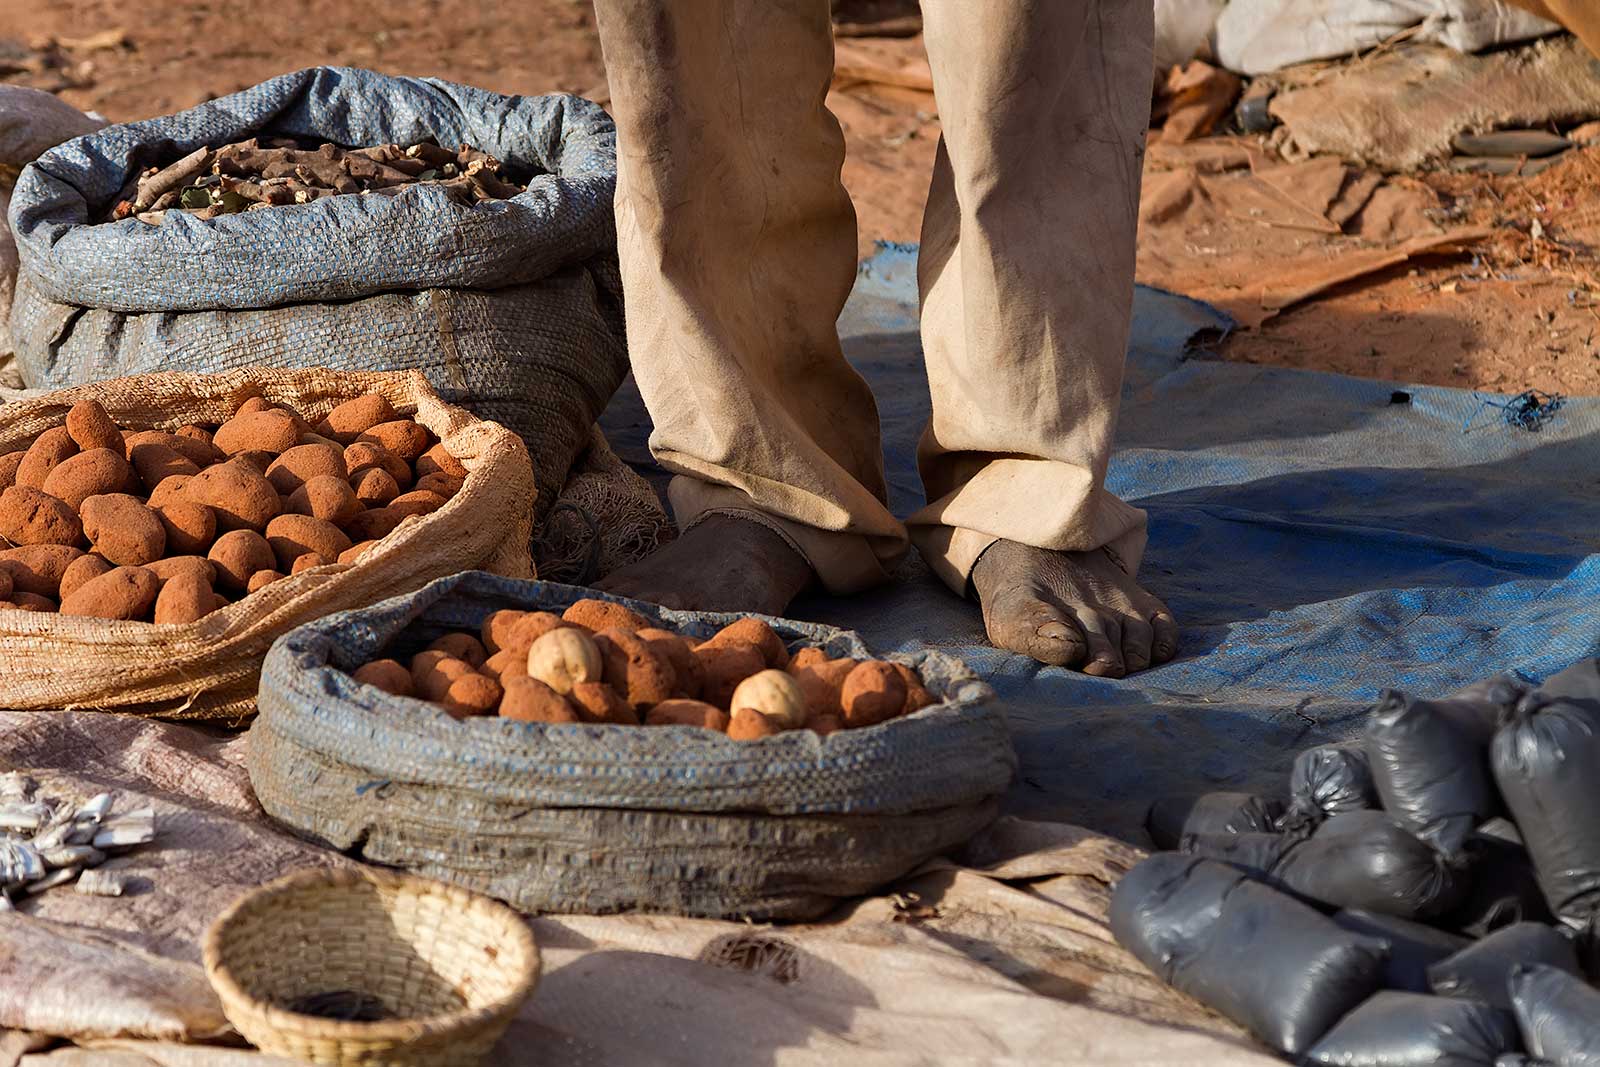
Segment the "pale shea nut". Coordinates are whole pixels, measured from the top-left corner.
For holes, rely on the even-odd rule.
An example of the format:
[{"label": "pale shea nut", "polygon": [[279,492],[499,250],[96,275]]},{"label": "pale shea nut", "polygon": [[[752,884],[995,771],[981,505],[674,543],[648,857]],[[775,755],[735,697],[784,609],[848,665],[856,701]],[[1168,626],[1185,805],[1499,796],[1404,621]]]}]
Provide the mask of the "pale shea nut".
[{"label": "pale shea nut", "polygon": [[696,727],[726,733],[730,722],[730,714],[712,705],[695,699],[669,699],[654,706],[644,715],[644,724],[648,726],[678,725]]},{"label": "pale shea nut", "polygon": [[335,407],[314,429],[316,433],[344,444],[352,443],[363,433],[375,426],[395,420],[398,416],[391,403],[382,395],[369,393],[344,402]]},{"label": "pale shea nut", "polygon": [[252,530],[235,530],[222,534],[212,546],[207,557],[216,569],[218,584],[238,592],[247,592],[250,578],[259,571],[276,569],[276,555],[264,536]]},{"label": "pale shea nut", "polygon": [[159,559],[166,553],[166,535],[165,528],[156,512],[135,497],[125,494],[106,494],[87,498],[80,509],[84,532],[95,552],[119,567],[136,567]]},{"label": "pale shea nut", "polygon": [[570,693],[577,684],[603,681],[603,663],[599,649],[589,636],[574,628],[562,627],[550,631],[533,642],[528,651],[528,675],[544,683],[563,695]]},{"label": "pale shea nut", "polygon": [[73,508],[80,508],[85,500],[93,496],[123,493],[134,479],[133,469],[120,453],[109,449],[94,449],[71,456],[52,469],[43,480],[43,491],[64,501]]},{"label": "pale shea nut", "polygon": [[139,566],[121,566],[85,583],[60,604],[60,614],[128,621],[140,619],[149,612],[158,595],[159,583],[153,574]]},{"label": "pale shea nut", "polygon": [[281,499],[263,474],[245,463],[235,460],[207,468],[191,478],[183,487],[184,499],[210,507],[215,512],[219,528],[228,531],[246,529],[260,531],[281,512]]},{"label": "pale shea nut", "polygon": [[370,685],[394,696],[407,697],[414,695],[414,685],[411,674],[402,664],[392,659],[380,659],[365,664],[355,670],[352,675],[355,680],[363,684]]},{"label": "pale shea nut", "polygon": [[275,458],[267,467],[266,476],[280,495],[289,496],[311,479],[326,476],[345,483],[349,476],[342,449],[338,445],[312,443],[297,445],[286,450]]},{"label": "pale shea nut", "polygon": [[860,664],[846,677],[841,692],[841,704],[844,724],[849,728],[858,728],[878,724],[899,715],[906,703],[907,693],[905,683],[892,664],[881,661],[867,661]]},{"label": "pale shea nut", "polygon": [[364,506],[345,479],[326,475],[319,475],[310,478],[291,492],[286,502],[287,512],[306,515],[338,525],[346,524],[363,510]]},{"label": "pale shea nut", "polygon": [[766,669],[744,680],[734,692],[730,704],[731,711],[736,712],[745,709],[751,709],[775,721],[781,729],[797,729],[805,725],[808,710],[804,695],[794,679],[782,670]]},{"label": "pale shea nut", "polygon": [[83,537],[83,527],[77,512],[65,502],[41,490],[22,486],[14,486],[0,491],[0,537],[17,546],[46,544],[77,545]]},{"label": "pale shea nut", "polygon": [[501,717],[519,721],[555,724],[574,723],[582,721],[573,706],[560,694],[543,683],[524,674],[502,679],[504,693],[498,710]]},{"label": "pale shea nut", "polygon": [[104,407],[97,400],[87,399],[74,404],[68,411],[65,420],[65,427],[78,448],[84,451],[101,448],[121,450],[124,444],[121,431]]},{"label": "pale shea nut", "polygon": [[42,490],[47,475],[58,465],[79,452],[79,448],[65,426],[50,428],[39,435],[28,449],[18,468],[14,484]]}]

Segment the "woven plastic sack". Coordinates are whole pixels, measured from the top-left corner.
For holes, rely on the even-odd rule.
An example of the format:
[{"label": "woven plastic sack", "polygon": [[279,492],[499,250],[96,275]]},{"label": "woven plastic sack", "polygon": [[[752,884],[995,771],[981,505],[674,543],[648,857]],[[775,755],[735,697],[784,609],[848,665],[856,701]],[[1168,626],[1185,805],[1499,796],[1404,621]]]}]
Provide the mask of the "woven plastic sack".
[{"label": "woven plastic sack", "polygon": [[46,428],[62,425],[68,408],[81,399],[94,398],[124,427],[171,430],[188,423],[223,422],[249,395],[289,404],[313,423],[342,401],[374,390],[434,433],[469,471],[465,485],[442,509],[398,529],[352,564],[323,566],[283,579],[192,624],[158,625],[18,611],[0,612],[0,706],[10,709],[91,708],[187,719],[239,719],[252,713],[260,665],[273,641],[299,624],[406,590],[414,590],[441,576],[476,567],[524,578],[532,573],[528,550],[533,475],[525,448],[509,430],[440,401],[420,375],[259,370],[217,375],[167,374],[116,380],[59,392],[47,398],[0,406],[0,454],[21,449]]},{"label": "woven plastic sack", "polygon": [[[359,847],[362,858],[468,886],[530,911],[597,913],[639,909],[712,917],[809,918],[904,874],[924,860],[971,837],[992,819],[1016,769],[1006,727],[989,689],[957,660],[938,652],[889,657],[915,666],[941,703],[905,718],[825,737],[797,730],[752,743],[697,728],[534,724],[494,718],[455,721],[436,706],[358,684],[346,672],[380,655],[406,656],[450,629],[477,630],[489,613],[502,608],[562,610],[591,591],[548,583],[522,583],[471,572],[441,580],[413,594],[319,620],[283,637],[268,656],[248,748],[252,783],[266,813],[303,835],[339,849]],[[853,633],[807,623],[769,620],[787,641],[825,647],[830,655],[864,657],[870,653]],[[632,608],[689,636],[707,638],[734,616],[679,612],[633,603]]]},{"label": "woven plastic sack", "polygon": [[[626,372],[612,205],[615,180],[615,128],[599,106],[573,96],[509,97],[431,79],[399,78],[341,67],[294,72],[172,116],[113,126],[50,150],[22,172],[12,198],[10,218],[22,264],[10,325],[23,378],[30,388],[57,388],[106,378],[159,371],[218,371],[260,365],[370,371],[421,370],[444,400],[501,423],[522,436],[536,462],[537,518],[552,504],[599,414]],[[414,186],[393,197],[348,195],[205,220],[170,211],[158,227],[136,220],[96,223],[137,169],[254,136],[293,136],[345,145],[467,142],[501,159],[527,190],[508,200],[462,206],[436,186]]]}]

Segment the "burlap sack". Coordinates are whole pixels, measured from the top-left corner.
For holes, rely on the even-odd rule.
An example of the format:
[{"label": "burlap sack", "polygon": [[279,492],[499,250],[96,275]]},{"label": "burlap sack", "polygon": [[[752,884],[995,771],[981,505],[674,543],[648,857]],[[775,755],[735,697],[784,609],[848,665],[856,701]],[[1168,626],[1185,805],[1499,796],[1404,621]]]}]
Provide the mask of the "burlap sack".
[{"label": "burlap sack", "polygon": [[172,430],[187,423],[220,423],[252,394],[290,405],[314,422],[342,401],[374,390],[435,434],[469,471],[464,488],[442,509],[398,529],[354,563],[316,568],[282,580],[192,624],[162,626],[18,611],[0,612],[0,707],[11,709],[90,708],[175,718],[239,720],[252,713],[261,662],[275,638],[323,615],[369,604],[422,586],[439,577],[475,568],[517,578],[533,575],[529,552],[534,476],[526,448],[511,431],[441,401],[419,374],[246,369],[218,375],[161,374],[110,380],[0,407],[0,454],[23,448],[45,429],[62,424],[71,404],[92,396],[124,427]]}]

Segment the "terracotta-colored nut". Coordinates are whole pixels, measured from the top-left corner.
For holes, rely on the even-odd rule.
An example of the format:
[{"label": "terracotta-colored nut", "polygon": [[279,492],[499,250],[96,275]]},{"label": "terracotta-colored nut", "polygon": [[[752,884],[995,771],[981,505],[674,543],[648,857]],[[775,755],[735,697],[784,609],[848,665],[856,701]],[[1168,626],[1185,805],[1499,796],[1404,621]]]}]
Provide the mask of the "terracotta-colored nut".
[{"label": "terracotta-colored nut", "polygon": [[417,478],[413,492],[428,492],[436,494],[448,500],[458,493],[464,487],[464,481],[453,476],[439,472]]},{"label": "terracotta-colored nut", "polygon": [[384,507],[400,494],[400,487],[392,475],[378,467],[371,467],[351,475],[349,481],[358,500],[366,507]]},{"label": "terracotta-colored nut", "polygon": [[842,716],[841,694],[845,680],[858,664],[854,659],[829,660],[825,658],[811,665],[797,668],[791,663],[790,672],[802,690],[809,708],[815,713]]},{"label": "terracotta-colored nut", "polygon": [[291,492],[286,501],[286,510],[292,513],[307,515],[338,525],[348,523],[365,508],[347,481],[328,475],[319,475],[310,478]]},{"label": "terracotta-colored nut", "polygon": [[328,565],[336,561],[316,553],[312,552],[303,554],[295,559],[290,570],[290,575],[296,575],[316,567]]},{"label": "terracotta-colored nut", "polygon": [[704,688],[705,672],[700,660],[694,655],[694,647],[680,635],[668,630],[650,628],[637,631],[637,636],[670,662],[676,677],[675,696],[697,700]]},{"label": "terracotta-colored nut", "polygon": [[410,668],[416,694],[425,699],[442,702],[453,683],[459,678],[477,673],[467,662],[442,651],[424,651],[413,657]]},{"label": "terracotta-colored nut", "polygon": [[210,560],[198,555],[183,555],[181,556],[169,556],[146,565],[146,569],[155,574],[158,580],[163,583],[183,576],[190,575],[210,586],[214,585],[217,579],[217,567]]},{"label": "terracotta-colored nut", "polygon": [[[113,565],[100,556],[93,554],[87,554],[79,557],[71,562],[62,573],[58,588],[58,596],[65,599],[87,582],[114,569]],[[10,583],[9,572],[0,572],[7,574],[6,583]],[[10,595],[9,587],[5,595]]]},{"label": "terracotta-colored nut", "polygon": [[720,707],[728,707],[739,684],[751,676],[767,668],[760,650],[753,645],[730,643],[717,646],[702,645],[695,649],[695,656],[703,668],[704,676],[701,698]]},{"label": "terracotta-colored nut", "polygon": [[161,558],[166,553],[166,531],[157,513],[135,497],[125,494],[104,494],[85,499],[80,510],[84,532],[95,552],[119,567],[140,566]]},{"label": "terracotta-colored nut", "polygon": [[502,641],[500,648],[521,651],[524,655],[540,637],[554,629],[571,626],[552,613],[539,611],[526,613],[512,623],[500,627],[498,633]]},{"label": "terracotta-colored nut", "polygon": [[470,664],[475,669],[481,668],[487,659],[487,652],[479,640],[470,634],[461,632],[454,632],[442,636],[427,646],[428,650],[443,651]]},{"label": "terracotta-colored nut", "polygon": [[782,669],[786,667],[790,657],[782,638],[763,620],[752,617],[746,617],[726,626],[706,642],[717,645],[733,642],[753,645],[761,650],[765,662],[770,668]]},{"label": "terracotta-colored nut", "polygon": [[392,659],[380,659],[364,664],[352,673],[352,677],[358,682],[373,686],[394,696],[407,697],[414,695],[414,686],[410,672],[398,662]]},{"label": "terracotta-colored nut", "polygon": [[629,702],[609,685],[602,682],[584,682],[574,685],[567,697],[579,716],[580,721],[588,723],[633,726],[641,725],[639,714]]},{"label": "terracotta-colored nut", "polygon": [[51,470],[43,480],[43,491],[64,501],[73,508],[80,508],[85,500],[92,496],[124,492],[134,477],[133,469],[120,453],[106,449],[95,449],[70,456]]},{"label": "terracotta-colored nut", "polygon": [[176,475],[168,477],[152,489],[146,501],[148,506],[158,509],[173,501],[186,500],[184,489],[193,476]]},{"label": "terracotta-colored nut", "polygon": [[417,459],[415,467],[417,476],[421,477],[436,473],[443,473],[465,481],[469,473],[461,461],[447,451],[441,442],[429,448]]},{"label": "terracotta-colored nut", "polygon": [[246,591],[251,577],[259,571],[276,569],[277,560],[272,548],[264,536],[252,530],[236,530],[222,534],[212,546],[207,558],[216,568],[218,585],[237,591]]},{"label": "terracotta-colored nut", "polygon": [[16,485],[42,489],[47,475],[58,465],[79,452],[79,448],[64,425],[46,430],[36,438],[19,465],[15,481]]},{"label": "terracotta-colored nut", "polygon": [[374,539],[357,543],[347,550],[339,555],[336,562],[340,564],[350,564],[356,562],[369,551],[377,546],[379,542]]},{"label": "terracotta-colored nut", "polygon": [[234,411],[233,417],[264,412],[272,410],[272,403],[258,393],[245,398]]},{"label": "terracotta-colored nut", "polygon": [[12,595],[14,587],[10,571],[0,568],[0,599],[4,599]]},{"label": "terracotta-colored nut", "polygon": [[0,536],[13,545],[31,545],[44,544],[77,545],[83,536],[83,528],[78,514],[65,502],[40,490],[22,486],[14,486],[0,491]]},{"label": "terracotta-colored nut", "polygon": [[263,475],[277,457],[276,453],[259,450],[248,450],[236,454],[229,459],[232,463],[244,465]]},{"label": "terracotta-colored nut", "polygon": [[620,604],[598,599],[586,598],[573,603],[561,616],[564,620],[584,627],[595,632],[613,629],[629,632],[652,628],[655,624],[644,616]]},{"label": "terracotta-colored nut", "polygon": [[159,583],[153,574],[139,566],[121,566],[83,584],[60,604],[60,614],[120,620],[138,620],[149,612],[158,594]]},{"label": "terracotta-colored nut", "polygon": [[501,717],[519,721],[561,724],[582,722],[576,709],[560,694],[543,683],[526,675],[502,678],[503,696],[498,710]]},{"label": "terracotta-colored nut", "polygon": [[141,443],[128,448],[129,458],[134,469],[137,473],[142,486],[151,491],[169,476],[194,476],[201,468],[185,456],[165,444],[151,441]]},{"label": "terracotta-colored nut", "polygon": [[193,424],[187,424],[173,431],[175,435],[208,444],[212,443],[212,433],[203,427]]},{"label": "terracotta-colored nut", "polygon": [[497,681],[481,674],[475,673],[457,679],[451,683],[442,701],[448,713],[456,719],[495,714],[503,696],[503,689]]},{"label": "terracotta-colored nut", "polygon": [[284,574],[275,570],[260,570],[251,575],[247,583],[246,593],[254,593],[284,578]]},{"label": "terracotta-colored nut", "polygon": [[24,592],[13,592],[10,601],[11,606],[18,610],[46,613],[55,613],[59,611],[57,603],[48,597],[36,594]]},{"label": "terracotta-colored nut", "polygon": [[238,415],[221,425],[213,436],[213,445],[229,457],[249,452],[263,452],[277,456],[298,445],[299,431],[293,418],[281,411],[267,410]]},{"label": "terracotta-colored nut", "polygon": [[33,545],[0,551],[0,568],[9,571],[15,592],[23,592],[45,597],[58,597],[61,578],[69,565],[85,553],[81,550],[72,546],[49,545]]},{"label": "terracotta-colored nut", "polygon": [[841,703],[845,725],[850,728],[870,726],[898,716],[905,705],[907,695],[905,683],[892,664],[881,661],[868,661],[860,664],[847,676],[841,691]]},{"label": "terracotta-colored nut", "polygon": [[727,734],[729,738],[736,741],[754,741],[773,736],[783,732],[783,727],[775,720],[751,708],[743,708],[731,714]]},{"label": "terracotta-colored nut", "polygon": [[634,707],[641,710],[671,698],[677,687],[677,676],[669,660],[632,632],[614,629],[597,632],[593,639],[601,654],[603,666],[602,679]]},{"label": "terracotta-colored nut", "polygon": [[359,435],[375,426],[397,419],[397,414],[388,400],[379,394],[366,394],[338,404],[314,429],[316,433],[345,444],[355,441]]},{"label": "terracotta-colored nut", "polygon": [[507,640],[513,627],[530,613],[515,609],[501,609],[493,612],[485,618],[480,628],[480,641],[488,652],[492,654],[507,648]]},{"label": "terracotta-colored nut", "polygon": [[730,710],[753,709],[775,720],[785,729],[796,729],[805,725],[808,709],[804,695],[793,678],[783,671],[769,668],[748,678],[737,687],[730,701]]},{"label": "terracotta-colored nut", "polygon": [[391,511],[387,508],[372,508],[359,513],[346,522],[342,528],[354,541],[380,540],[391,533],[398,527],[405,516]]},{"label": "terracotta-colored nut", "polygon": [[183,487],[183,497],[189,501],[211,507],[215,512],[219,528],[226,530],[247,529],[261,531],[281,510],[281,499],[265,476],[246,463],[235,460],[206,468],[189,480]]},{"label": "terracotta-colored nut", "polygon": [[154,621],[158,624],[180,625],[196,622],[212,612],[216,608],[217,599],[212,586],[191,572],[168,580],[161,585],[154,605]]},{"label": "terracotta-colored nut", "polygon": [[397,496],[386,508],[389,512],[401,515],[426,515],[431,514],[448,504],[447,498],[439,494],[428,491],[414,490]]},{"label": "terracotta-colored nut", "polygon": [[196,556],[206,554],[216,537],[216,517],[210,508],[184,500],[174,500],[154,510],[166,533],[166,551],[185,556]]},{"label": "terracotta-colored nut", "polygon": [[132,432],[125,436],[122,453],[125,457],[130,459],[134,450],[144,444],[158,444],[170,449],[187,459],[201,469],[225,461],[225,455],[211,443],[210,438],[198,438],[188,435],[151,430]]},{"label": "terracotta-colored nut", "polygon": [[378,424],[359,434],[356,440],[379,444],[408,463],[414,462],[432,445],[432,437],[424,427],[410,419],[400,419]]},{"label": "terracotta-colored nut", "polygon": [[383,447],[371,442],[356,442],[346,447],[344,458],[353,478],[356,474],[368,469],[382,469],[392,477],[401,491],[408,489],[413,481],[412,469],[406,462]]},{"label": "terracotta-colored nut", "polygon": [[784,668],[792,674],[802,669],[828,661],[828,657],[824,649],[808,646],[796,650],[791,656],[790,663]]},{"label": "terracotta-colored nut", "polygon": [[288,449],[274,459],[267,469],[266,476],[280,495],[288,496],[310,479],[317,477],[331,477],[346,483],[349,475],[345,462],[342,448],[333,444],[298,444]]},{"label": "terracotta-colored nut", "polygon": [[844,729],[845,725],[841,716],[829,713],[819,714],[813,713],[807,719],[805,728],[821,736],[826,736]]},{"label": "terracotta-colored nut", "polygon": [[499,651],[488,657],[480,668],[481,672],[493,677],[504,686],[514,677],[527,677],[527,651],[507,648]]},{"label": "terracotta-colored nut", "polygon": [[66,414],[65,427],[80,451],[105,448],[121,451],[123,444],[121,431],[101,404],[93,399],[86,399],[73,405]]},{"label": "terracotta-colored nut", "polygon": [[533,642],[528,651],[528,674],[564,695],[572,691],[576,685],[586,682],[600,682],[603,676],[603,663],[600,652],[594,641],[585,634],[569,627],[562,627],[550,631]]},{"label": "terracotta-colored nut", "polygon": [[336,558],[352,546],[352,541],[344,532],[330,523],[307,515],[287,514],[272,519],[266,527],[265,536],[277,559],[280,570],[288,573],[297,557],[313,551],[325,558]]},{"label": "terracotta-colored nut", "polygon": [[19,467],[26,456],[26,450],[0,455],[0,489],[7,488],[15,484]]},{"label": "terracotta-colored nut", "polygon": [[908,715],[939,702],[927,689],[918,674],[908,666],[898,663],[890,664],[900,676],[906,687],[907,696],[900,714]]},{"label": "terracotta-colored nut", "polygon": [[726,733],[731,718],[728,713],[710,704],[695,699],[671,699],[657,704],[647,712],[644,718],[644,724],[650,726],[679,725],[697,727]]}]

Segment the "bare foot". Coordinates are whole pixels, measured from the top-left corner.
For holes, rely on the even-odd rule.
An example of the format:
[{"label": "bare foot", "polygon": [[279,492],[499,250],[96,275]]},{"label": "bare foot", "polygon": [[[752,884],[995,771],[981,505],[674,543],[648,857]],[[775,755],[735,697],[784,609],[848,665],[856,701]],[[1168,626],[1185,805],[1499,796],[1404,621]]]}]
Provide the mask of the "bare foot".
[{"label": "bare foot", "polygon": [[1178,632],[1173,615],[1162,602],[1142,589],[1105,551],[1069,552],[1042,550],[1001,539],[983,553],[970,576],[981,605],[987,633],[995,646],[1028,655],[1046,664],[1078,668],[1092,676],[1119,677],[1170,660],[1176,652]]},{"label": "bare foot", "polygon": [[605,577],[596,586],[607,592],[680,610],[743,612],[778,615],[814,576],[808,563],[781,537],[761,524],[730,516],[712,515],[666,546],[641,561]]}]

